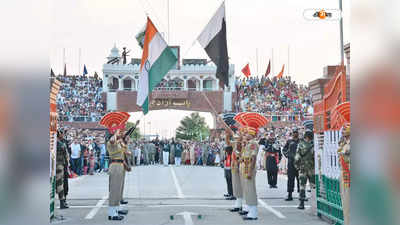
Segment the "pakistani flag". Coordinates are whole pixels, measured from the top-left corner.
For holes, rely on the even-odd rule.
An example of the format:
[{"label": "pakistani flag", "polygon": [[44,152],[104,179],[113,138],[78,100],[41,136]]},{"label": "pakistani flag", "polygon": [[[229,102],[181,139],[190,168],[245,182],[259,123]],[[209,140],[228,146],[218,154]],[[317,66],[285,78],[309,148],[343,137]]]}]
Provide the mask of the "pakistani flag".
[{"label": "pakistani flag", "polygon": [[147,22],[142,55],[140,71],[139,83],[137,99],[137,105],[141,106],[143,110],[144,114],[147,114],[149,107],[149,97],[152,90],[160,83],[163,78],[168,72],[175,64],[177,62],[177,58],[167,44],[150,19],[148,18]]},{"label": "pakistani flag", "polygon": [[220,82],[220,86],[223,87],[223,85],[229,86],[229,69],[227,45],[226,28],[225,6],[224,1],[197,39],[201,46],[203,47],[210,58],[215,64],[217,67],[216,76]]}]

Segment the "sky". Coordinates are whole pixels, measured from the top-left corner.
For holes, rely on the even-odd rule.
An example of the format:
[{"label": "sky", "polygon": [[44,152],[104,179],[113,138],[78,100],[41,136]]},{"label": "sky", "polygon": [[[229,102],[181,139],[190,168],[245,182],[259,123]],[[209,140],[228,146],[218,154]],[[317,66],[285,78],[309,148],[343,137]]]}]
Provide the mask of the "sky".
[{"label": "sky", "polygon": [[[50,64],[56,74],[62,73],[64,62],[63,51],[65,47],[65,60],[69,74],[81,74],[85,63],[90,76],[96,71],[102,77],[102,67],[114,44],[120,49],[125,46],[131,50],[129,57],[141,58],[141,49],[134,38],[137,33],[145,24],[147,15],[151,18],[160,32],[164,33],[166,39],[169,44],[181,46],[181,58],[208,58],[204,50],[195,40],[222,2],[222,0],[169,0],[169,36],[168,32],[168,0],[71,0],[53,2],[52,29],[50,56]],[[339,0],[251,0],[247,1],[231,0],[226,0],[226,15],[228,52],[231,63],[235,64],[235,76],[242,76],[241,69],[249,62],[252,74],[260,75],[265,73],[269,60],[273,58],[272,75],[276,75],[285,63],[285,75],[290,75],[296,82],[304,84],[322,76],[323,66],[339,64],[340,60],[339,21],[310,21],[305,19],[303,15],[304,11],[310,9],[338,9]],[[350,20],[349,12],[350,8],[349,1],[343,1],[344,29],[344,43],[348,43],[350,36],[349,28]],[[177,122],[188,112],[179,111],[174,117],[178,120],[171,122],[171,126],[176,126]],[[153,119],[163,115],[163,111],[149,113]],[[207,120],[211,126],[211,116]],[[257,62],[256,52],[258,52],[258,67]]]}]

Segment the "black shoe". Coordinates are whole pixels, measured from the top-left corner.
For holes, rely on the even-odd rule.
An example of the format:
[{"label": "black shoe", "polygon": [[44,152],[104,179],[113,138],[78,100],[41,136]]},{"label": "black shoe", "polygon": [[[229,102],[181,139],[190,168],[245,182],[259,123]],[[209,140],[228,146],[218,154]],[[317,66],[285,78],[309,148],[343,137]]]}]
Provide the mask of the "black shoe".
[{"label": "black shoe", "polygon": [[277,189],[278,188],[275,184],[273,187],[273,188]]},{"label": "black shoe", "polygon": [[259,218],[254,218],[245,216],[241,218],[243,218],[243,220],[256,220]]},{"label": "black shoe", "polygon": [[129,214],[128,213],[128,210],[118,210],[118,214],[125,215]]},{"label": "black shoe", "polygon": [[272,187],[273,189],[273,185],[269,185],[270,190]]},{"label": "black shoe", "polygon": [[241,216],[246,215],[248,214],[248,211],[239,211],[239,215],[243,215]]},{"label": "black shoe", "polygon": [[237,199],[233,196],[231,196],[224,199],[228,200],[235,200]]},{"label": "black shoe", "polygon": [[237,212],[241,211],[241,208],[233,208],[228,210],[231,212]]},{"label": "black shoe", "polygon": [[125,205],[123,204],[128,204],[128,201],[122,200],[121,199],[120,204]]},{"label": "black shoe", "polygon": [[117,216],[108,216],[108,219],[111,220],[119,220],[119,221],[124,219],[124,217],[119,215]]},{"label": "black shoe", "polygon": [[305,209],[304,204],[304,200],[302,199],[301,198],[299,206],[296,208],[303,210]]},{"label": "black shoe", "polygon": [[232,195],[228,194],[224,194],[224,197],[230,197]]},{"label": "black shoe", "polygon": [[288,192],[288,197],[284,200],[287,201],[293,201],[292,194],[292,192]]},{"label": "black shoe", "polygon": [[66,204],[66,200],[60,200],[60,209],[66,209],[70,207]]}]

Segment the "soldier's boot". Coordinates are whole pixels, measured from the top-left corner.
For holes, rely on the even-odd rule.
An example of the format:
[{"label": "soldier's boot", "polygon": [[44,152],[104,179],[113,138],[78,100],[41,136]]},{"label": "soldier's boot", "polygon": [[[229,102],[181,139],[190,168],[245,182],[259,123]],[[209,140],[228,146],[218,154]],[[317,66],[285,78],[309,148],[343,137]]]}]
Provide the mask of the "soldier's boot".
[{"label": "soldier's boot", "polygon": [[293,201],[292,192],[288,192],[288,197],[284,200],[287,201]]},{"label": "soldier's boot", "polygon": [[66,209],[70,207],[66,204],[66,200],[64,199],[62,200],[60,200],[60,209]]},{"label": "soldier's boot", "polygon": [[305,208],[304,204],[306,195],[305,194],[305,190],[301,190],[300,193],[300,197],[299,201],[300,199],[300,205],[299,203],[298,209],[302,209],[301,210],[305,209]]}]

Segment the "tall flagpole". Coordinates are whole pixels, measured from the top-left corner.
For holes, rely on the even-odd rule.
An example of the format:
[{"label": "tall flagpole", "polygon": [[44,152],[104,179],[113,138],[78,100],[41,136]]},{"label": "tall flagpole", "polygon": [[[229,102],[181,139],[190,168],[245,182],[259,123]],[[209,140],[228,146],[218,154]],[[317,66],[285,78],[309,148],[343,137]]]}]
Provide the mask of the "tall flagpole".
[{"label": "tall flagpole", "polygon": [[290,76],[290,45],[288,45],[288,65],[287,76]]},{"label": "tall flagpole", "polygon": [[168,44],[170,44],[170,11],[169,13],[170,7],[170,2],[171,1],[167,0],[167,18],[168,16],[167,20],[168,26],[167,24],[168,29],[167,27],[168,31]]},{"label": "tall flagpole", "polygon": [[62,71],[64,71],[64,69],[66,66],[66,61],[65,52],[65,48],[63,48],[63,60]]},{"label": "tall flagpole", "polygon": [[259,75],[259,66],[258,62],[259,64],[258,55],[258,48],[256,48],[256,66],[257,70],[256,68],[257,74],[257,78]]},{"label": "tall flagpole", "polygon": [[340,43],[341,47],[340,45],[341,55],[341,64],[343,63],[344,65],[344,49],[343,32],[343,13],[342,0],[339,0],[339,7],[341,15],[340,18]]},{"label": "tall flagpole", "polygon": [[274,50],[272,47],[272,57],[270,58],[272,58],[271,62],[271,66],[272,74],[275,74],[274,67]]},{"label": "tall flagpole", "polygon": [[81,48],[79,48],[79,54],[78,69],[78,73],[76,74],[80,74],[81,64]]}]

